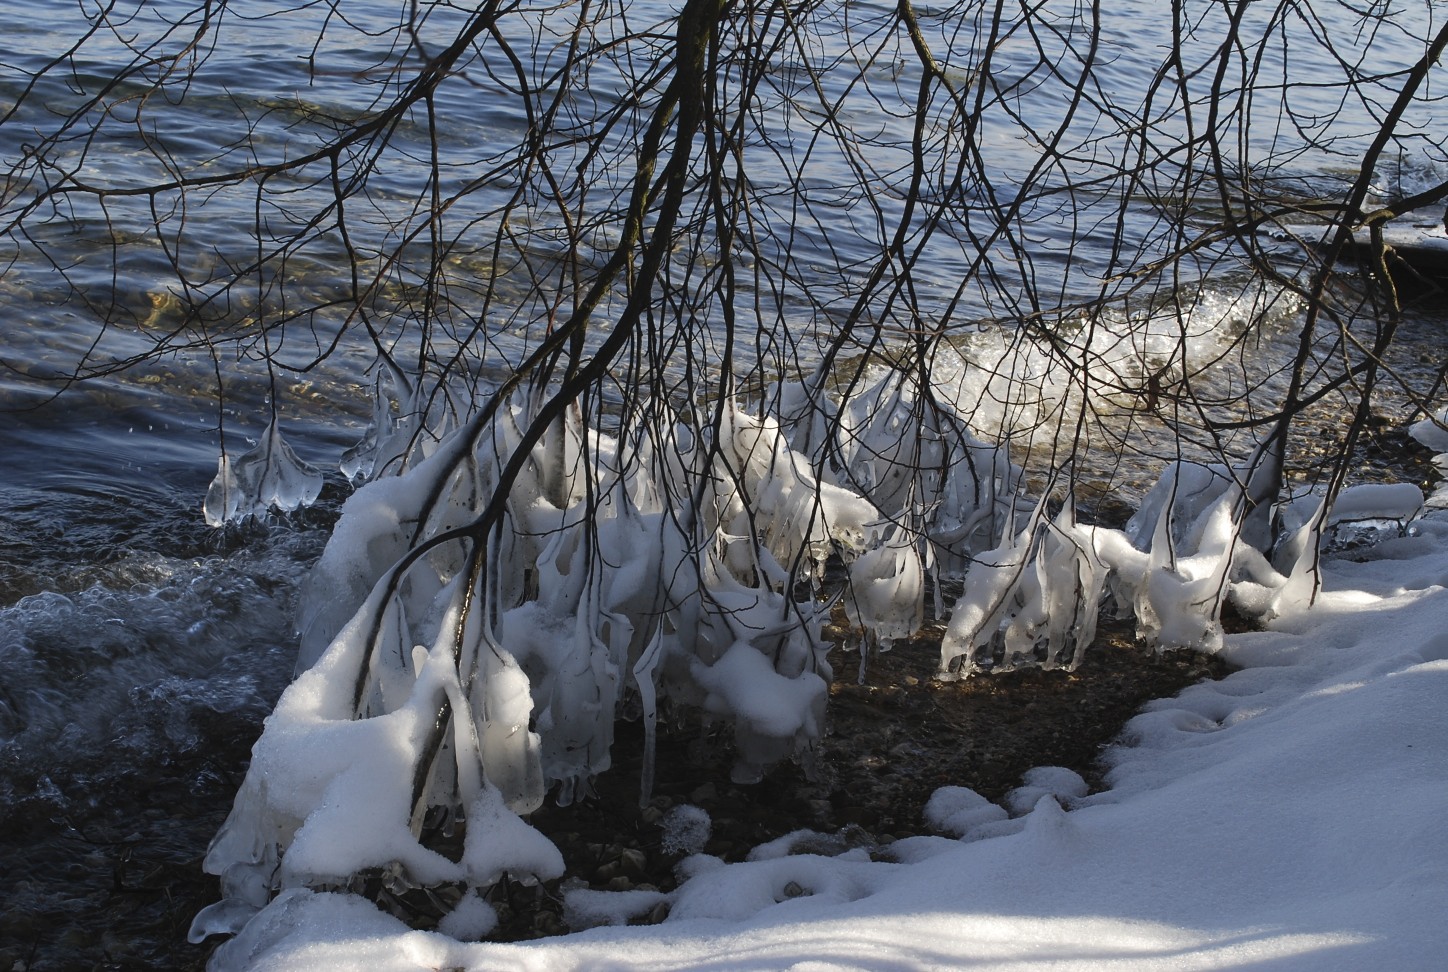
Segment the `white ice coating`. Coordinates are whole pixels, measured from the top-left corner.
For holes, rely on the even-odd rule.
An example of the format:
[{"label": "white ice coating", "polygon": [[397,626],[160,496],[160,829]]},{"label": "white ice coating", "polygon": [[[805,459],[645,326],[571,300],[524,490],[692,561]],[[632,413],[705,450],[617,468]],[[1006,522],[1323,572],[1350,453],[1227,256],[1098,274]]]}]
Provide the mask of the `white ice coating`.
[{"label": "white ice coating", "polygon": [[1107,571],[1090,529],[1078,526],[1069,496],[1054,520],[1048,520],[1040,506],[1017,534],[1008,523],[1003,544],[977,555],[966,580],[964,593],[955,605],[941,646],[941,674],[948,677],[1028,666],[1076,668],[1093,638]]},{"label": "white ice coating", "polygon": [[1021,786],[1047,785],[1025,816],[1004,820],[1004,809],[961,787],[943,789],[931,802],[934,826],[981,806],[996,820],[964,830],[965,819],[935,835],[903,837],[862,860],[857,852],[824,857],[812,846],[731,864],[702,854],[683,861],[672,892],[572,892],[567,905],[583,924],[618,923],[669,907],[665,921],[528,942],[467,944],[408,927],[359,896],[285,891],[216,954],[215,970],[306,972],[324,967],[389,972],[451,968],[582,972],[599,969],[701,972],[734,964],[756,969],[931,968],[1010,972],[1113,969],[1140,972],[1359,969],[1432,970],[1443,967],[1443,909],[1448,896],[1448,777],[1441,754],[1448,748],[1448,636],[1442,628],[1448,605],[1448,518],[1431,512],[1403,536],[1326,565],[1322,594],[1310,610],[1288,611],[1256,632],[1227,635],[1223,652],[1239,671],[1150,704],[1103,755],[1107,789],[1083,798],[1065,797],[1075,781],[1055,772],[1027,773]]},{"label": "white ice coating", "polygon": [[1235,291],[1203,290],[1193,305],[1170,312],[1098,315],[1053,323],[1050,341],[1023,341],[1017,327],[985,327],[964,337],[955,354],[940,354],[932,361],[931,380],[936,396],[964,415],[979,435],[1004,438],[1023,428],[1044,439],[1060,434],[1073,447],[1077,429],[1073,416],[1115,408],[1136,409],[1152,387],[1168,390],[1185,377],[1202,373],[1248,328],[1267,332],[1297,319],[1302,301],[1290,291],[1265,287]]},{"label": "white ice coating", "polygon": [[[1142,637],[1161,647],[1216,648],[1221,642],[1220,607],[1229,598],[1246,614],[1269,618],[1308,603],[1316,593],[1318,543],[1336,522],[1366,518],[1412,519],[1423,501],[1414,487],[1345,490],[1335,510],[1303,498],[1276,512],[1290,527],[1275,546],[1263,545],[1267,508],[1257,503],[1267,449],[1239,469],[1175,463],[1123,531],[1079,523],[1069,489],[1030,498],[1005,449],[977,439],[960,410],[901,372],[887,372],[850,393],[823,394],[818,379],[776,389],[773,412],[757,413],[732,400],[713,412],[677,413],[655,403],[653,419],[617,436],[586,427],[575,407],[535,427],[545,396],[519,392],[486,420],[448,407],[441,418],[379,409],[370,480],[350,497],[304,593],[299,670],[257,743],[249,772],[205,865],[221,877],[226,900],[197,917],[194,935],[231,931],[286,889],[346,887],[365,874],[397,887],[454,885],[467,892],[451,925],[468,936],[489,924],[475,894],[502,879],[549,880],[564,871],[557,849],[523,819],[551,792],[561,804],[579,798],[610,764],[614,721],[629,707],[645,720],[644,799],[652,782],[654,725],[665,706],[733,726],[736,782],[757,782],[774,762],[807,757],[823,732],[830,673],[820,632],[826,608],[814,598],[831,557],[845,566],[844,609],[872,645],[911,637],[925,620],[925,590],[934,588],[939,615],[941,579],[964,580],[941,644],[943,678],[1028,666],[1075,668],[1092,639],[1102,602],[1134,613]],[[927,819],[949,834],[983,836],[1019,827],[1001,808],[946,789],[927,807]],[[250,464],[268,502],[291,501],[300,466],[273,426]],[[531,428],[541,429],[505,498],[501,524],[484,535],[470,525],[495,501],[501,474]],[[1011,805],[1076,796],[1073,781],[1026,781]],[[423,844],[424,824],[463,828],[463,848],[454,860]],[[223,519],[260,501],[225,487],[216,514]]]},{"label": "white ice coating", "polygon": [[849,619],[863,631],[872,635],[887,649],[892,641],[907,639],[920,629],[924,619],[925,574],[915,535],[904,527],[891,524],[884,528],[885,539],[859,554],[851,565],[845,603]]},{"label": "white ice coating", "polygon": [[498,923],[497,913],[490,904],[474,893],[470,891],[463,895],[452,911],[442,917],[437,926],[439,932],[459,941],[479,941],[492,932]]},{"label": "white ice coating", "polygon": [[[379,874],[397,886],[457,884],[486,889],[506,874],[524,882],[556,877],[563,869],[555,847],[523,821],[551,787],[560,803],[572,800],[609,766],[613,726],[626,689],[635,693],[650,721],[665,698],[734,725],[738,754],[735,779],[757,779],[771,763],[807,751],[821,735],[829,673],[814,608],[791,597],[797,570],[813,577],[833,550],[854,554],[869,542],[880,513],[861,495],[819,480],[805,457],[789,448],[775,420],[731,408],[710,442],[671,422],[671,443],[621,442],[582,426],[574,410],[552,424],[534,446],[508,497],[504,529],[482,546],[465,528],[492,500],[499,473],[541,401],[521,394],[485,425],[459,426],[430,448],[375,466],[379,475],[351,496],[304,593],[299,677],[284,694],[259,741],[232,814],[214,841],[205,866],[222,877],[227,902],[198,920],[197,934],[228,930],[243,913],[289,887],[345,887],[359,874]],[[465,828],[464,851],[456,861],[425,847],[419,837],[425,820],[440,817]],[[678,492],[703,479],[711,484],[698,504]]]}]

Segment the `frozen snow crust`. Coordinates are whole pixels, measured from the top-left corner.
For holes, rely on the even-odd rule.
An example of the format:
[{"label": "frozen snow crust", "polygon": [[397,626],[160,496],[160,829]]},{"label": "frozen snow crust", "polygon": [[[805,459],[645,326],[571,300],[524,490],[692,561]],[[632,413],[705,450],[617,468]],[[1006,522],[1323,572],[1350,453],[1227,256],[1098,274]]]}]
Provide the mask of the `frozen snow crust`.
[{"label": "frozen snow crust", "polygon": [[[361,898],[296,889],[279,896],[215,956],[216,969],[300,970],[325,969],[715,969],[1117,969],[1430,970],[1442,968],[1448,900],[1448,718],[1442,700],[1448,697],[1448,520],[1436,513],[1415,522],[1412,534],[1374,547],[1365,563],[1332,562],[1316,605],[1284,611],[1261,632],[1226,636],[1221,651],[1245,670],[1156,703],[1130,723],[1121,743],[1108,753],[1111,789],[1091,797],[1046,793],[1004,833],[979,839],[913,838],[894,846],[894,860],[803,855],[703,867],[673,893],[670,918],[658,926],[604,928],[526,945],[464,944],[440,934],[411,931]],[[1073,781],[1047,770],[1026,785],[1069,790]],[[973,801],[945,793],[939,810],[967,811]]]},{"label": "frozen snow crust", "polygon": [[[543,421],[547,398],[535,390],[493,399],[475,411],[414,409],[405,380],[352,461],[374,477],[352,496],[306,589],[299,674],[268,721],[234,806],[204,862],[222,880],[223,900],[196,917],[191,938],[245,930],[230,956],[288,909],[311,907],[308,892],[440,890],[458,905],[441,926],[466,939],[486,935],[496,920],[482,893],[506,876],[528,885],[562,876],[562,856],[525,818],[548,795],[567,805],[610,765],[614,720],[629,711],[645,724],[644,800],[653,782],[653,732],[662,707],[732,726],[736,783],[757,782],[773,762],[808,758],[824,727],[829,668],[818,630],[828,606],[819,591],[827,559],[838,556],[846,569],[845,608],[866,634],[861,653],[912,633],[923,623],[925,592],[947,578],[964,584],[941,643],[942,679],[1029,665],[1072,668],[1080,663],[1103,605],[1135,616],[1141,637],[1162,648],[1222,649],[1222,603],[1269,622],[1304,612],[1319,582],[1318,547],[1339,509],[1352,519],[1409,521],[1423,504],[1418,490],[1371,487],[1271,507],[1280,457],[1267,442],[1240,468],[1179,463],[1169,467],[1124,531],[1078,523],[1070,491],[1051,488],[1032,498],[1003,450],[974,439],[960,413],[895,371],[841,401],[804,385],[779,390],[775,412],[757,415],[734,401],[688,416],[660,406],[615,437],[583,426],[574,408]],[[860,848],[802,866],[791,853],[743,870],[689,865],[690,879],[669,897],[670,917],[744,920],[782,901],[805,911],[877,897],[904,861],[881,862]],[[1042,768],[999,808],[950,787],[926,811],[942,832],[968,841],[1024,833],[1066,832],[1062,806],[1087,806],[1082,782]],[[607,921],[633,906],[580,899],[571,909]],[[236,511],[265,505],[266,496],[237,499]],[[287,454],[273,428],[270,464]]]}]

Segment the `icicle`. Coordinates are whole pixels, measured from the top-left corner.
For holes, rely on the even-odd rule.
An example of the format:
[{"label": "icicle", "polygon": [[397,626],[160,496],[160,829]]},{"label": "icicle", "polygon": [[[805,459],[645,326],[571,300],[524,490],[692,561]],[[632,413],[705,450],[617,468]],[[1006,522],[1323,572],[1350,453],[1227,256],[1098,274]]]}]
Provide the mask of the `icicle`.
[{"label": "icicle", "polygon": [[238,512],[242,501],[241,487],[238,483],[228,456],[223,452],[218,459],[218,471],[208,489],[203,505],[203,511],[206,524],[211,527],[220,527],[231,521],[240,519],[243,515]]},{"label": "icicle", "polygon": [[[382,367],[373,385],[373,412],[371,420],[361,440],[345,451],[339,464],[339,469],[349,480],[370,479],[379,468],[378,455],[381,444],[390,439],[412,394],[410,383],[388,358],[381,358]],[[382,381],[384,372],[391,376],[394,394],[390,395],[383,392]],[[380,465],[385,472],[398,473],[401,469],[388,469],[385,459]]]},{"label": "icicle", "polygon": [[299,458],[282,436],[274,417],[263,434],[257,446],[232,462],[224,454],[219,461],[218,472],[209,489],[204,505],[205,521],[213,527],[252,516],[265,514],[271,508],[289,512],[315,501],[324,482],[320,470]]},{"label": "icicle", "polygon": [[949,679],[977,671],[980,650],[991,644],[1011,615],[1019,582],[1032,546],[1033,523],[1019,533],[1013,533],[1013,525],[1007,522],[1004,542],[994,549],[979,555],[967,575],[964,593],[955,605],[945,634],[942,639],[939,677]]},{"label": "icicle", "polygon": [[893,640],[909,638],[921,627],[924,616],[924,575],[914,533],[896,524],[885,524],[885,539],[856,557],[849,567],[848,591],[845,600],[847,613],[853,623],[862,627],[887,650]]},{"label": "icicle", "polygon": [[1078,524],[1075,516],[1074,495],[1068,495],[1062,510],[1047,532],[1041,559],[1047,566],[1047,590],[1049,621],[1044,668],[1063,667],[1071,671],[1080,665],[1086,650],[1094,639],[1106,578],[1106,569],[1094,549],[1089,536]]},{"label": "icicle", "polygon": [[1264,554],[1268,553],[1275,544],[1278,525],[1275,521],[1274,514],[1283,479],[1285,456],[1285,439],[1274,432],[1254,450],[1245,467],[1244,503],[1246,508],[1241,518],[1239,537],[1241,542]]},{"label": "icicle", "polygon": [[1329,520],[1326,496],[1322,498],[1316,510],[1302,526],[1287,536],[1273,553],[1272,565],[1284,576],[1280,586],[1274,593],[1265,614],[1270,617],[1303,610],[1314,602],[1320,582],[1319,556],[1323,533]]},{"label": "icicle", "polygon": [[487,778],[502,794],[509,809],[520,814],[532,812],[542,805],[545,785],[542,767],[542,745],[538,734],[528,728],[533,706],[528,678],[511,654],[498,645],[490,644],[479,652],[479,672],[472,684],[471,702],[479,722],[480,748]]},{"label": "icicle", "polygon": [[632,673],[641,698],[644,729],[644,749],[640,785],[640,806],[645,807],[649,804],[654,784],[658,709],[656,693],[655,674],[663,657],[663,632],[660,626],[654,636],[634,667]]},{"label": "icicle", "polygon": [[258,906],[233,898],[225,898],[204,908],[195,916],[188,931],[187,940],[192,944],[199,944],[212,935],[236,935],[259,910]]}]

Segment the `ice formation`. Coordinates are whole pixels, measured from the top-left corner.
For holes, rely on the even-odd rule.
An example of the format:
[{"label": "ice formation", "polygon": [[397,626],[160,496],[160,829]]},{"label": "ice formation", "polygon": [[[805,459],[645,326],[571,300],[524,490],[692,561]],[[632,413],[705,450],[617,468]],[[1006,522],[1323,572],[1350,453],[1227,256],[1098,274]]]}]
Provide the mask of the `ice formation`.
[{"label": "ice formation", "polygon": [[1435,452],[1433,464],[1443,478],[1431,496],[1427,499],[1427,504],[1436,508],[1448,507],[1448,406],[1409,427],[1410,434],[1420,443]]},{"label": "ice formation", "polygon": [[613,891],[596,890],[580,887],[564,891],[564,920],[571,930],[580,930],[605,925],[625,925],[669,902],[669,896],[659,891],[644,889]]},{"label": "ice formation", "polygon": [[[927,591],[943,617],[942,586],[962,583],[940,650],[943,678],[1029,666],[1073,668],[1081,663],[1103,602],[1134,614],[1142,637],[1163,647],[1213,648],[1221,642],[1220,607],[1229,597],[1250,614],[1269,616],[1313,598],[1319,541],[1335,523],[1367,517],[1412,518],[1422,501],[1413,488],[1343,492],[1335,509],[1324,497],[1273,505],[1279,460],[1265,445],[1240,468],[1175,463],[1123,531],[1079,523],[1072,492],[1051,485],[1032,498],[1005,449],[980,441],[957,409],[909,374],[885,368],[859,387],[824,393],[820,377],[776,388],[765,409],[734,400],[682,411],[654,401],[610,432],[587,427],[577,406],[528,386],[463,407],[463,396],[436,394],[420,405],[416,381],[387,369],[371,431],[348,456],[348,474],[371,475],[349,499],[303,594],[298,674],[266,726],[231,814],[207,854],[206,869],[221,876],[224,900],[196,917],[194,936],[237,930],[275,895],[297,889],[448,887],[459,903],[445,923],[465,937],[484,934],[491,918],[481,894],[505,877],[527,883],[561,875],[559,851],[524,819],[551,793],[561,805],[588,794],[595,776],[609,768],[615,720],[628,711],[643,718],[646,747],[640,799],[650,796],[656,724],[665,709],[727,724],[735,737],[734,781],[754,782],[781,759],[807,760],[824,729],[830,670],[819,631],[829,607],[825,568],[837,559],[844,611],[864,633],[861,653],[913,635],[924,621]],[[315,498],[314,480],[271,425],[256,451],[223,466],[206,508],[214,523]],[[962,837],[1020,828],[1003,810],[965,791],[941,790],[926,811],[937,828]],[[1010,805],[1074,798],[1073,781],[1027,780]],[[461,847],[443,855],[424,834],[462,832]]]},{"label": "ice formation", "polygon": [[323,482],[322,472],[314,466],[300,459],[282,436],[274,417],[255,447],[234,460],[224,452],[220,456],[217,474],[210,485],[203,506],[206,522],[211,526],[221,526],[226,523],[264,514],[273,507],[286,513],[312,503],[318,498]]},{"label": "ice formation", "polygon": [[[297,680],[286,690],[260,741],[231,815],[212,845],[205,866],[222,877],[225,902],[197,918],[196,935],[225,929],[278,892],[297,887],[338,888],[376,875],[394,889],[449,884],[485,890],[504,876],[530,882],[562,873],[556,849],[522,820],[551,790],[561,804],[588,792],[593,777],[609,767],[613,725],[622,706],[636,703],[650,731],[661,704],[684,706],[734,726],[738,780],[757,780],[772,762],[806,753],[821,735],[828,678],[817,606],[794,595],[799,582],[817,579],[828,556],[856,556],[878,538],[879,510],[859,493],[821,479],[807,457],[791,448],[776,419],[731,405],[711,425],[660,409],[662,436],[612,437],[584,427],[572,407],[545,424],[536,420],[544,396],[526,389],[426,434],[415,413],[412,438],[398,443],[403,425],[379,408],[372,478],[347,501],[327,549],[305,587]],[[452,859],[428,847],[421,833],[438,826],[466,834],[462,854]]]},{"label": "ice formation", "polygon": [[477,941],[486,937],[496,927],[498,920],[497,913],[490,904],[474,893],[468,891],[458,902],[452,911],[448,912],[438,923],[437,930],[443,934],[460,941]]},{"label": "ice formation", "polygon": [[1040,505],[1018,534],[1008,522],[1002,544],[977,556],[966,578],[965,592],[955,605],[941,646],[941,674],[950,677],[982,671],[1002,671],[1024,666],[1076,668],[1094,636],[1098,609],[1106,577],[1105,563],[1093,545],[1092,534],[1077,525],[1072,500],[1068,497],[1057,517],[1047,520]]}]

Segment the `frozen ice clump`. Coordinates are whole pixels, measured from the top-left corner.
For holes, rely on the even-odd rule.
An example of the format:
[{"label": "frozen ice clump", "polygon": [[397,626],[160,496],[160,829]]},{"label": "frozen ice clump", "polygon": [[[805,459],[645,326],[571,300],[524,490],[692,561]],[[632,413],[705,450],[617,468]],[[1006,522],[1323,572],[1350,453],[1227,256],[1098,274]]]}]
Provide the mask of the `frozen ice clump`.
[{"label": "frozen ice clump", "polygon": [[[260,907],[278,889],[347,885],[354,875],[375,869],[404,886],[434,886],[451,882],[488,888],[506,873],[525,883],[560,876],[564,867],[556,848],[509,809],[500,790],[480,773],[478,739],[447,643],[429,652],[417,648],[410,663],[417,679],[404,704],[384,715],[354,719],[350,684],[334,674],[354,671],[365,633],[355,626],[344,632],[320,661],[286,690],[253,752],[253,759],[234,806],[208,852],[204,867],[221,878],[224,896]],[[435,733],[444,701],[455,714],[447,747],[442,749],[465,809],[466,839],[460,860],[453,860],[423,844],[411,826],[418,813],[415,782],[443,742]]]},{"label": "frozen ice clump", "polygon": [[282,436],[274,417],[255,448],[235,459],[223,453],[219,459],[218,471],[209,488],[202,508],[208,525],[217,527],[252,516],[261,516],[273,508],[288,512],[314,502],[320,493],[323,483],[322,471],[300,459]]},{"label": "frozen ice clump", "polygon": [[198,944],[213,935],[234,935],[241,930],[260,909],[257,905],[234,898],[228,898],[203,908],[192,921],[187,937],[189,943]]},{"label": "frozen ice clump", "polygon": [[1342,540],[1342,531],[1359,527],[1374,531],[1384,527],[1401,531],[1423,509],[1422,491],[1410,484],[1370,484],[1343,489],[1329,505],[1327,496],[1305,493],[1279,501],[1271,483],[1281,464],[1270,440],[1262,444],[1243,468],[1182,462],[1170,465],[1122,532],[1097,527],[1090,530],[1096,554],[1110,570],[1109,589],[1117,610],[1135,615],[1139,637],[1160,649],[1187,648],[1213,652],[1222,645],[1221,608],[1228,598],[1244,616],[1268,620],[1307,608],[1315,599],[1319,583],[1319,557],[1325,538]]},{"label": "frozen ice clump", "polygon": [[[1366,522],[1383,521],[1401,528],[1422,514],[1425,503],[1423,493],[1416,485],[1410,483],[1374,484],[1350,485],[1339,492],[1325,515],[1325,526],[1332,528]],[[1298,530],[1317,515],[1323,496],[1320,492],[1301,491],[1280,504],[1278,511],[1285,530]]]},{"label": "frozen ice clump", "polygon": [[[837,563],[850,579],[842,607],[876,644],[910,636],[922,623],[927,588],[943,618],[942,580],[964,580],[941,646],[944,677],[1030,666],[1073,668],[1081,662],[1108,584],[1118,604],[1135,611],[1141,632],[1162,645],[1214,646],[1222,597],[1248,591],[1265,613],[1313,588],[1321,515],[1279,547],[1242,545],[1243,530],[1261,527],[1262,472],[1177,464],[1125,532],[1078,524],[1072,494],[1055,479],[1034,499],[1005,449],[974,438],[961,406],[942,400],[928,378],[881,367],[885,373],[840,390],[823,376],[778,393],[775,411],[727,398],[699,408],[638,397],[639,415],[612,415],[610,430],[587,427],[581,409],[557,388],[519,385],[512,393],[459,401],[396,375],[371,439],[350,457],[349,470],[373,476],[350,498],[304,593],[299,674],[266,727],[233,811],[206,860],[236,904],[207,918],[221,924],[291,888],[350,886],[379,874],[396,886],[480,890],[507,876],[528,883],[563,873],[557,850],[523,820],[551,791],[561,804],[578,797],[610,764],[614,721],[635,714],[644,719],[643,800],[653,783],[653,750],[660,713],[689,713],[733,728],[736,782],[757,782],[779,760],[810,757],[823,732],[831,671],[823,638],[825,564]],[[315,481],[272,425],[253,454],[224,460],[206,508],[216,523],[307,500]],[[925,816],[940,831],[972,839],[1025,826],[971,790],[947,786],[933,795]],[[710,821],[701,809],[681,806],[664,824],[664,849],[702,866]],[[848,884],[797,870],[755,868],[761,905]],[[1070,803],[1082,783],[1040,771],[1014,794],[1012,810],[1049,796]],[[1345,496],[1344,510],[1404,509],[1411,497],[1405,491]],[[470,936],[489,921],[470,892],[454,921]],[[801,839],[787,853],[824,859],[838,845]],[[869,850],[845,845],[830,860],[842,867]],[[703,880],[686,896],[705,914],[704,887]],[[462,829],[462,848],[430,839]]]},{"label": "frozen ice clump", "polygon": [[1360,484],[1340,490],[1332,506],[1329,522],[1333,526],[1349,523],[1380,520],[1395,522],[1400,528],[1421,513],[1424,503],[1423,493],[1416,485],[1409,483],[1388,484]]},{"label": "frozen ice clump", "polygon": [[502,793],[493,786],[484,788],[470,808],[467,817],[468,830],[461,864],[470,882],[478,887],[489,887],[506,875],[512,875],[525,885],[560,877],[564,872],[564,861],[556,846],[540,832],[527,823],[505,805]]},{"label": "frozen ice clump", "polygon": [[661,841],[662,850],[669,855],[692,855],[702,852],[710,837],[712,830],[712,821],[708,812],[698,806],[683,804],[672,807],[663,817],[660,824],[663,830]]},{"label": "frozen ice clump", "polygon": [[1109,590],[1118,610],[1135,615],[1138,637],[1161,650],[1185,648],[1211,652],[1220,648],[1223,634],[1220,622],[1221,606],[1227,594],[1237,551],[1245,494],[1228,473],[1216,467],[1180,462],[1166,472],[1123,532],[1098,528],[1091,532],[1096,555],[1110,568]]},{"label": "frozen ice clump", "polygon": [[699,853],[686,857],[677,863],[674,870],[676,879],[682,882],[717,869],[724,868],[729,866],[724,860],[714,855]]},{"label": "frozen ice clump", "polygon": [[[431,395],[427,382],[410,380],[388,355],[382,354],[378,359],[373,390],[373,416],[362,438],[344,453],[339,463],[340,471],[350,480],[373,478],[405,471],[415,459],[421,459],[435,447],[437,437],[450,423],[454,404],[448,386],[442,382],[442,395]],[[426,413],[430,407],[446,414],[446,418],[428,424]]]},{"label": "frozen ice clump", "polygon": [[1422,445],[1440,454],[1448,453],[1448,407],[1440,409],[1431,416],[1413,424],[1409,429],[1409,434]]},{"label": "frozen ice clump", "polygon": [[855,491],[818,479],[809,458],[791,449],[776,418],[752,415],[737,406],[724,409],[719,434],[721,483],[737,484],[720,492],[723,531],[732,536],[756,534],[778,564],[787,564],[804,551],[820,569],[835,545],[857,548],[863,544],[869,524],[880,519],[877,508]]},{"label": "frozen ice clump", "polygon": [[779,673],[766,655],[748,642],[738,641],[713,665],[694,662],[693,678],[705,691],[705,711],[734,719],[737,756],[730,778],[737,783],[756,783],[770,764],[787,757],[821,735],[829,684],[816,672],[806,670],[792,677]]},{"label": "frozen ice clump", "polygon": [[[221,876],[226,897],[258,907],[286,888],[347,886],[372,873],[399,887],[488,886],[507,875],[524,883],[557,877],[564,867],[555,847],[519,817],[538,808],[549,786],[566,803],[609,766],[614,721],[630,706],[644,716],[646,747],[662,700],[733,725],[738,757],[733,778],[757,780],[771,763],[808,753],[821,734],[830,671],[814,606],[800,590],[835,552],[858,553],[879,512],[856,492],[819,481],[808,459],[789,448],[777,423],[733,405],[722,423],[681,418],[662,405],[658,428],[617,439],[583,426],[576,407],[544,423],[542,390],[526,389],[446,419],[452,430],[422,430],[403,460],[375,463],[374,478],[351,497],[304,592],[298,676],[269,720],[233,809],[207,856],[206,869]],[[462,855],[442,853],[426,834],[462,827]],[[284,467],[289,453],[272,428],[265,462]],[[681,854],[699,842],[679,827]],[[504,468],[515,478],[503,493]]]},{"label": "frozen ice clump", "polygon": [[1094,546],[1091,533],[1076,524],[1073,501],[1069,494],[1055,520],[1045,519],[1043,502],[1018,533],[1008,520],[1000,545],[975,557],[961,598],[957,601],[941,645],[940,677],[949,679],[979,672],[1006,671],[1025,666],[1077,668],[1095,635],[1097,616],[1107,574],[1105,565]]},{"label": "frozen ice clump", "polygon": [[1010,463],[1003,450],[977,439],[961,412],[939,386],[896,368],[881,368],[856,391],[845,394],[826,425],[834,430],[824,454],[835,457],[834,471],[837,481],[861,492],[874,505],[897,522],[909,513],[920,518],[925,532],[947,547],[950,556],[976,548],[977,542],[996,533],[999,515],[1012,507],[1021,470]]},{"label": "frozen ice clump", "polygon": [[1074,771],[1060,766],[1044,766],[1030,769],[1023,775],[1022,785],[1010,791],[1006,796],[1004,802],[1012,816],[1022,816],[1032,811],[1044,796],[1053,797],[1061,806],[1067,806],[1087,795],[1089,788],[1084,779]]},{"label": "frozen ice clump", "polygon": [[[424,516],[429,494],[424,478],[391,477],[367,483],[347,499],[324,552],[303,586],[298,622],[301,640],[296,671],[308,670],[365,601],[379,579],[406,554],[414,542],[418,520]],[[425,611],[422,590],[410,597],[416,612]]]},{"label": "frozen ice clump", "polygon": [[924,572],[915,534],[903,527],[892,524],[887,529],[886,539],[860,554],[850,566],[848,587],[845,604],[849,618],[887,649],[894,641],[908,638],[921,628],[924,616]]},{"label": "frozen ice clump", "polygon": [[970,788],[959,786],[943,786],[934,791],[923,810],[924,820],[934,829],[960,837],[966,837],[978,828],[991,823],[1007,819],[1009,813],[1005,809],[991,802]]}]

